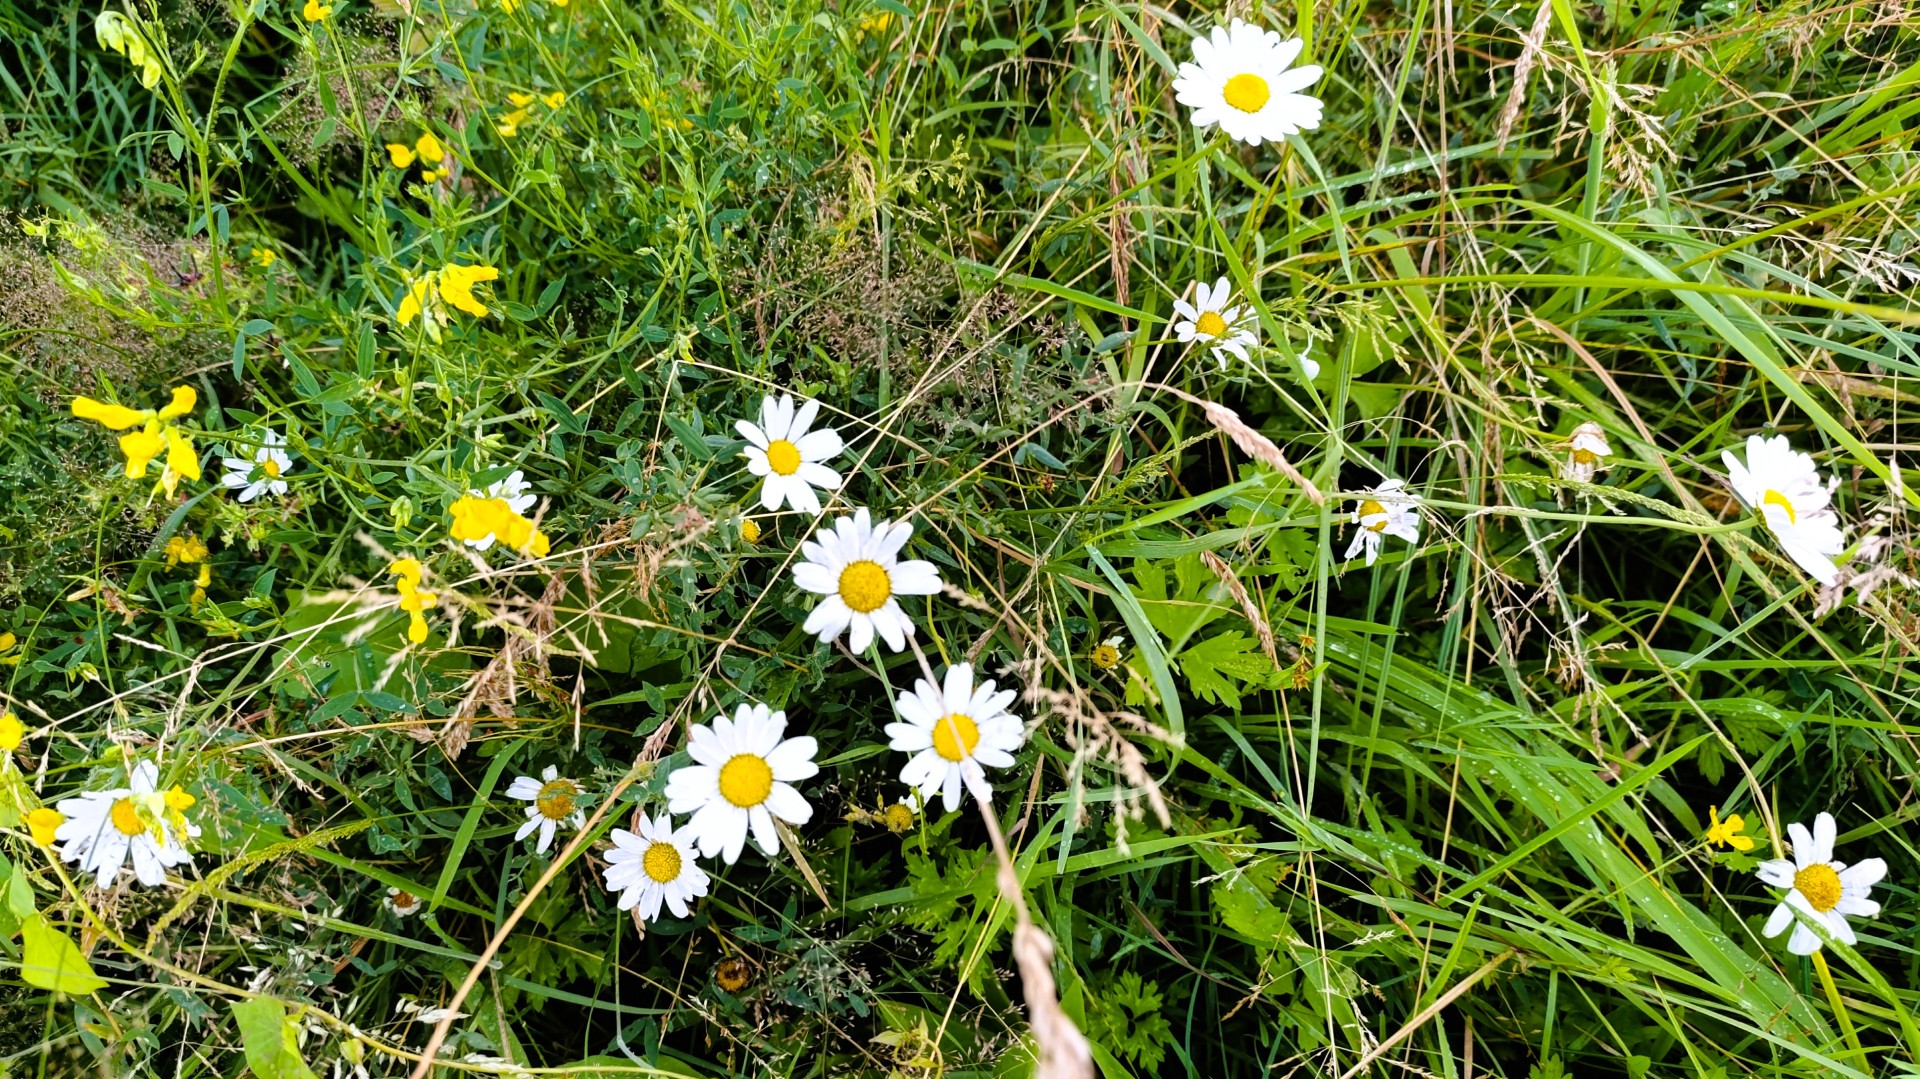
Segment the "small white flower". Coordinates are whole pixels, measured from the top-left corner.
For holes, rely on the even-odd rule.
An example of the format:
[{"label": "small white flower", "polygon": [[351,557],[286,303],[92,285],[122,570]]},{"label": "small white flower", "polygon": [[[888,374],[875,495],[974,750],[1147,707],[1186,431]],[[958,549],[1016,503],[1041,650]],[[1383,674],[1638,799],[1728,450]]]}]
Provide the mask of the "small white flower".
[{"label": "small white flower", "polygon": [[762,852],[771,856],[779,845],[774,818],[796,825],[807,823],[813,809],[791,784],[813,777],[819,770],[813,759],[819,747],[811,735],[785,739],[785,712],[770,712],[766,704],[740,704],[731,723],[724,715],[716,717],[712,726],[692,725],[688,749],[696,764],[679,768],[669,774],[666,791],[669,813],[694,815],[682,829],[691,833],[704,857],[719,854],[728,865],[737,862],[750,831]]},{"label": "small white flower", "polygon": [[1022,721],[1005,710],[1015,697],[1013,689],[997,692],[991,678],[974,687],[972,667],[964,663],[949,667],[939,688],[925,679],[917,679],[913,690],[897,697],[896,709],[905,722],[889,723],[885,728],[892,749],[913,754],[899,777],[928,800],[939,792],[948,811],[958,808],[962,783],[980,799],[992,797],[983,766],[1002,768],[1013,766],[1013,754],[1025,740]]},{"label": "small white flower", "polygon": [[1318,377],[1322,369],[1321,364],[1313,358],[1310,352],[1312,345],[1311,341],[1301,349],[1298,359],[1305,380],[1311,382]]},{"label": "small white flower", "polygon": [[1223,275],[1210,287],[1204,282],[1194,282],[1191,288],[1196,298],[1191,304],[1184,298],[1175,298],[1174,309],[1181,318],[1173,324],[1177,339],[1183,343],[1199,340],[1210,349],[1219,365],[1224,369],[1229,353],[1243,361],[1248,360],[1247,346],[1257,345],[1257,334],[1251,320],[1253,313],[1251,306],[1231,305],[1232,292],[1229,280]]},{"label": "small white flower", "polygon": [[397,887],[389,886],[386,891],[386,897],[383,901],[383,906],[397,917],[404,918],[414,915],[422,909],[424,902],[422,898]]},{"label": "small white flower", "polygon": [[696,864],[692,824],[674,830],[670,815],[663,813],[651,821],[642,816],[636,824],[637,833],[615,828],[610,835],[615,848],[607,853],[604,874],[607,890],[619,894],[618,909],[631,910],[638,904],[640,917],[647,922],[657,920],[663,903],[675,917],[687,918],[691,900],[708,894],[709,876]]},{"label": "small white flower", "polygon": [[1832,859],[1837,824],[1828,812],[1817,814],[1812,834],[1798,821],[1789,825],[1793,858],[1763,862],[1755,872],[1769,886],[1790,889],[1762,928],[1765,937],[1776,937],[1790,925],[1794,928],[1787,945],[1791,953],[1804,956],[1819,951],[1824,941],[1807,923],[1808,919],[1822,926],[1830,937],[1853,947],[1857,942],[1846,916],[1878,917],[1881,904],[1869,898],[1870,888],[1885,877],[1888,865],[1881,858],[1870,858],[1850,866]]},{"label": "small white flower", "polygon": [[856,655],[866,650],[877,632],[895,653],[903,650],[915,627],[898,602],[898,595],[936,595],[943,588],[938,570],[932,563],[922,560],[899,561],[898,555],[913,530],[906,521],[871,523],[869,510],[860,507],[852,517],[837,518],[832,529],[801,545],[804,561],[793,566],[793,581],[802,589],[825,597],[811,612],[802,628],[829,643],[851,627],[848,646]]},{"label": "small white flower", "polygon": [[1590,484],[1599,470],[1607,467],[1605,461],[1613,452],[1602,428],[1592,422],[1584,422],[1575,428],[1564,448],[1567,454],[1561,468],[1563,479]]},{"label": "small white flower", "polygon": [[838,455],[844,447],[842,437],[832,428],[808,431],[819,409],[818,401],[808,400],[796,410],[794,398],[789,394],[778,399],[768,396],[762,399],[759,425],[743,419],[735,422],[736,431],[751,444],[742,451],[752,475],[765,477],[760,496],[762,507],[771,512],[785,504],[796,510],[818,515],[822,507],[815,489],[838,490],[844,483],[840,474],[821,463]]},{"label": "small white flower", "polygon": [[221,480],[226,487],[241,489],[237,500],[243,503],[252,501],[264,494],[283,496],[290,488],[282,477],[291,469],[292,459],[284,450],[285,436],[268,428],[262,435],[262,441],[251,459],[231,457],[222,459],[226,471]]},{"label": "small white flower", "polygon": [[540,780],[525,776],[517,777],[506,792],[508,797],[531,802],[525,809],[527,820],[516,833],[515,839],[520,840],[538,830],[540,837],[536,847],[536,852],[545,853],[552,844],[556,830],[563,823],[577,830],[584,822],[584,814],[580,808],[581,788],[575,781],[559,776],[556,767],[550,765],[543,770]]},{"label": "small white flower", "polygon": [[1323,105],[1318,98],[1300,92],[1318,80],[1324,71],[1318,64],[1290,67],[1305,47],[1299,37],[1282,41],[1278,33],[1235,19],[1229,27],[1214,26],[1210,37],[1195,37],[1193,47],[1194,61],[1181,64],[1174,85],[1178,102],[1193,108],[1191,123],[1203,130],[1216,124],[1232,138],[1257,146],[1320,125]]},{"label": "small white flower", "polygon": [[1744,466],[1729,449],[1722,454],[1735,493],[1760,517],[1787,554],[1810,575],[1826,586],[1836,582],[1839,571],[1832,558],[1843,552],[1847,543],[1838,518],[1830,505],[1831,483],[1824,485],[1810,455],[1793,450],[1786,436],[1765,438],[1755,434],[1747,439]]},{"label": "small white flower", "polygon": [[128,788],[91,792],[59,801],[57,809],[68,818],[55,832],[61,859],[95,875],[97,887],[110,888],[130,856],[137,881],[150,888],[163,885],[169,868],[192,863],[185,841],[200,835],[200,828],[186,821],[168,794],[157,793],[158,771],[152,761],[141,761],[131,770]]},{"label": "small white flower", "polygon": [[1406,491],[1402,480],[1390,479],[1363,494],[1360,505],[1352,514],[1351,523],[1360,526],[1344,557],[1349,560],[1364,549],[1367,566],[1374,565],[1386,535],[1391,535],[1413,543],[1418,543],[1421,520],[1419,496]]},{"label": "small white flower", "polygon": [[[526,481],[522,470],[517,469],[506,477],[491,484],[485,489],[469,489],[469,497],[480,499],[498,499],[506,502],[513,512],[522,516],[537,502],[538,496],[532,492],[530,484]],[[496,534],[490,533],[482,537],[464,540],[465,544],[474,549],[483,551],[489,549],[496,541]]]}]

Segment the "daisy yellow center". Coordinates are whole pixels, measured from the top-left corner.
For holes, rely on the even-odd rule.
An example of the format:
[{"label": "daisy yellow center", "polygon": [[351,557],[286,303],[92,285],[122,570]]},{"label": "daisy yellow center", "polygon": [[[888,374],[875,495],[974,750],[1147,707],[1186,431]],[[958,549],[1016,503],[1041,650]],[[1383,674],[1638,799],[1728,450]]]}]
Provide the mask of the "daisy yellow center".
[{"label": "daisy yellow center", "polygon": [[1210,337],[1219,337],[1226,333],[1227,325],[1224,319],[1218,312],[1208,311],[1201,314],[1195,324],[1195,328],[1198,333]]},{"label": "daisy yellow center", "polygon": [[680,875],[682,864],[682,857],[677,847],[668,842],[653,841],[644,853],[642,861],[643,868],[648,877],[656,883],[665,884],[675,881]]},{"label": "daisy yellow center", "polygon": [[1101,644],[1092,652],[1091,661],[1096,667],[1102,669],[1113,669],[1119,662],[1119,653],[1117,647],[1107,644]]},{"label": "daisy yellow center", "polygon": [[891,597],[891,582],[887,570],[876,562],[862,559],[849,564],[841,573],[838,584],[839,597],[855,612],[868,614],[882,607]]},{"label": "daisy yellow center", "polygon": [[281,474],[282,470],[280,464],[274,459],[270,457],[262,463],[262,468],[265,475],[270,478],[278,478]]},{"label": "daisy yellow center", "polygon": [[1244,113],[1258,113],[1271,99],[1271,88],[1265,78],[1249,73],[1233,75],[1225,84],[1224,97],[1227,104]]},{"label": "daisy yellow center", "polygon": [[1583,448],[1575,448],[1570,455],[1575,463],[1582,465],[1590,465],[1598,462],[1598,455],[1593,451]]},{"label": "daisy yellow center", "polygon": [[557,779],[543,784],[535,798],[535,806],[540,815],[549,820],[561,821],[573,813],[578,792],[577,786],[571,780]]},{"label": "daisy yellow center", "polygon": [[1380,520],[1363,525],[1368,529],[1378,532],[1384,531],[1388,523],[1385,507],[1378,501],[1370,499],[1363,502],[1360,508],[1360,518],[1364,521],[1369,517],[1380,516]]},{"label": "daisy yellow center", "polygon": [[940,757],[948,761],[957,763],[970,757],[979,741],[979,731],[973,719],[964,713],[953,713],[942,718],[935,726],[932,737],[933,748]]},{"label": "daisy yellow center", "polygon": [[1803,895],[1814,910],[1823,914],[1835,908],[1842,897],[1843,890],[1839,876],[1831,866],[1826,864],[1814,864],[1798,871],[1794,878],[1794,888]]},{"label": "daisy yellow center", "polygon": [[735,807],[750,808],[762,804],[770,794],[773,778],[771,767],[765,759],[755,754],[738,754],[729,759],[720,769],[718,784],[721,795]]},{"label": "daisy yellow center", "polygon": [[883,813],[883,821],[891,833],[900,834],[912,829],[914,821],[914,812],[912,808],[902,803],[895,803],[887,806]]},{"label": "daisy yellow center", "polygon": [[1797,515],[1790,499],[1776,491],[1768,490],[1763,497],[1762,504],[1776,506],[1783,510],[1787,516],[1790,524],[1797,524]]},{"label": "daisy yellow center", "polygon": [[402,891],[392,897],[393,906],[403,910],[412,908],[418,902],[417,898],[410,893]]},{"label": "daisy yellow center", "polygon": [[116,801],[111,808],[110,815],[114,827],[122,834],[130,837],[143,834],[147,829],[132,798],[124,798]]},{"label": "daisy yellow center", "polygon": [[802,462],[800,452],[793,442],[782,439],[772,441],[766,452],[770,470],[779,476],[790,476],[797,472]]}]

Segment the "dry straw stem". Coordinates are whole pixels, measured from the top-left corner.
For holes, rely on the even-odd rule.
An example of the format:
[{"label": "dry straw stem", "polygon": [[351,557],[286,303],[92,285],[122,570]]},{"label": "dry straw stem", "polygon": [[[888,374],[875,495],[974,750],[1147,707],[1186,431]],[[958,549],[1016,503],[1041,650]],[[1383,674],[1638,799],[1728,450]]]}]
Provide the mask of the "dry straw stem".
[{"label": "dry straw stem", "polygon": [[1247,455],[1269,466],[1299,486],[1317,506],[1325,503],[1325,496],[1310,480],[1290,463],[1275,443],[1242,420],[1235,411],[1225,406],[1164,384],[1148,383],[1143,385],[1171,394],[1200,407],[1211,424],[1227,436]]},{"label": "dry straw stem", "polygon": [[1211,550],[1201,551],[1201,561],[1221,582],[1239,605],[1244,615],[1255,630],[1264,652],[1277,670],[1281,667],[1277,654],[1275,637],[1271,628],[1245,587],[1227,563]]}]

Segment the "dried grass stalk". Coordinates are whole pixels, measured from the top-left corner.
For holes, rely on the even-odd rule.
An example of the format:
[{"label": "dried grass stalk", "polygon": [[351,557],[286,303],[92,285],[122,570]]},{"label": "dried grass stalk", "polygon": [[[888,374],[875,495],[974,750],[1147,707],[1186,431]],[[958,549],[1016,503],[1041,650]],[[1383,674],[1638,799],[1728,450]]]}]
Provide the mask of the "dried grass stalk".
[{"label": "dried grass stalk", "polygon": [[1269,624],[1243,584],[1227,563],[1212,551],[1202,551],[1201,561],[1222,583],[1240,606],[1243,614],[1255,630],[1264,652],[1277,670],[1281,668],[1274,634]]},{"label": "dried grass stalk", "polygon": [[1227,436],[1247,455],[1269,466],[1299,486],[1316,505],[1324,503],[1324,494],[1287,460],[1275,443],[1243,421],[1233,410],[1215,402],[1195,399],[1210,422]]}]

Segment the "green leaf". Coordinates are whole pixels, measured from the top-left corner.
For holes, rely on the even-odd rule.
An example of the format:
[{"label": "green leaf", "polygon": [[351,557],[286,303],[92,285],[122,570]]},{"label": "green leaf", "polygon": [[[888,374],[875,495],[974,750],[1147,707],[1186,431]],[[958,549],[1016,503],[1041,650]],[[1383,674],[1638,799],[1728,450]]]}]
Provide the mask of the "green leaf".
[{"label": "green leaf", "polygon": [[29,985],[58,992],[80,995],[89,994],[107,986],[108,982],[97,976],[74,942],[60,930],[50,926],[42,915],[35,914],[21,921],[24,944],[24,953],[20,970],[22,979]]},{"label": "green leaf", "polygon": [[1237,709],[1240,705],[1239,688],[1230,679],[1270,688],[1276,685],[1280,673],[1258,646],[1257,641],[1236,630],[1229,630],[1190,647],[1176,656],[1175,661],[1196,696]]},{"label": "green leaf", "polygon": [[233,1005],[232,1009],[240,1034],[248,1066],[258,1079],[318,1079],[300,1058],[297,1046],[297,1023],[287,1016],[282,1002],[270,996],[259,996]]}]

